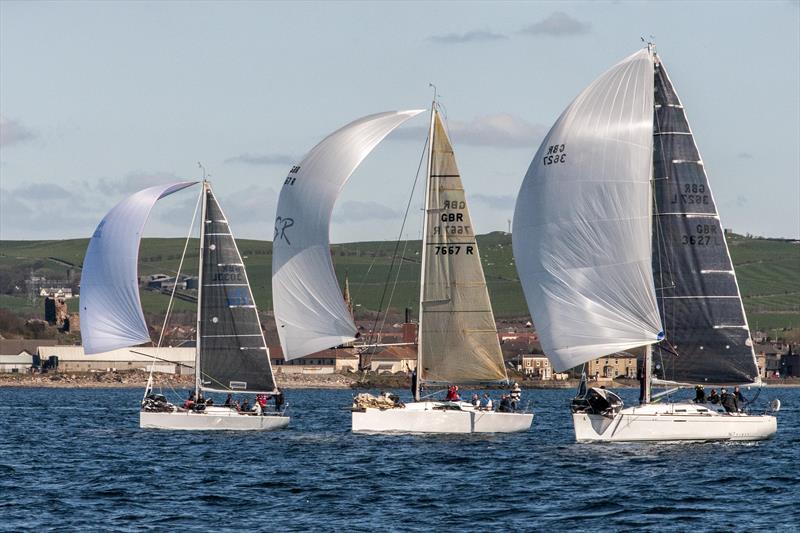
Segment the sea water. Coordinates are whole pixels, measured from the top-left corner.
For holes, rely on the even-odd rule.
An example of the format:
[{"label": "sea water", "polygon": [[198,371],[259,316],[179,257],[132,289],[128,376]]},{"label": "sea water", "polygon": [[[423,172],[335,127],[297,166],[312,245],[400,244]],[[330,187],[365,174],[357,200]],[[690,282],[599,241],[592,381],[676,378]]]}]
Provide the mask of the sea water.
[{"label": "sea water", "polygon": [[[652,444],[575,444],[568,405],[574,390],[525,390],[522,404],[530,402],[536,416],[529,433],[495,435],[352,435],[348,408],[354,393],[348,390],[289,390],[286,394],[292,419],[288,430],[260,433],[174,432],[138,429],[138,407],[142,391],[131,389],[0,389],[0,530],[229,531],[562,531],[614,531],[639,529],[653,531],[797,531],[800,526],[800,389],[765,389],[758,400],[763,405],[776,396],[783,402],[775,439],[757,443]],[[623,390],[622,397],[630,405],[638,391]]]}]

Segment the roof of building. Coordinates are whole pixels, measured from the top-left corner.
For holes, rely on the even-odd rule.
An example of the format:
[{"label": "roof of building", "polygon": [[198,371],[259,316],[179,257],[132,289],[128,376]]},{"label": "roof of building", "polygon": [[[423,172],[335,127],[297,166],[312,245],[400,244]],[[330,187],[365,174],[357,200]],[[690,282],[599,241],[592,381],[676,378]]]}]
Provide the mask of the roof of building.
[{"label": "roof of building", "polygon": [[101,361],[116,362],[147,362],[152,361],[154,356],[164,360],[160,362],[193,363],[195,359],[195,348],[187,348],[164,347],[160,348],[150,347],[140,347],[126,348],[90,355],[85,354],[82,346],[40,346],[38,350],[39,355],[45,359],[51,356],[57,356],[60,361],[76,361],[97,362]]},{"label": "roof of building", "polygon": [[58,342],[54,339],[0,339],[0,355],[17,355],[24,351],[26,351],[31,354],[36,353],[38,348],[41,346],[54,346]]},{"label": "roof of building", "polygon": [[23,351],[22,353],[15,355],[0,355],[0,364],[12,364],[33,365],[33,357],[30,353]]}]

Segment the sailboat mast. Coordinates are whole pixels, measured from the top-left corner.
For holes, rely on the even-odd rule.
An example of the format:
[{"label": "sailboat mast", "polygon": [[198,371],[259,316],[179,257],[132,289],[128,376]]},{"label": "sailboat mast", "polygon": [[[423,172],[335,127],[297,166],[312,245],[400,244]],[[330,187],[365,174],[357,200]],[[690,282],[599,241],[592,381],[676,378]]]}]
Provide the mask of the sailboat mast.
[{"label": "sailboat mast", "polygon": [[201,312],[202,300],[203,278],[204,245],[207,211],[208,184],[205,175],[202,182],[201,211],[199,247],[198,289],[197,306],[196,331],[195,376],[195,397],[199,397],[201,385],[200,357],[201,339]]},{"label": "sailboat mast", "polygon": [[[655,185],[653,167],[653,147],[651,147],[650,154],[650,177],[648,191],[648,204],[650,205],[649,214],[650,242],[651,251],[650,256],[652,257],[653,242],[655,237],[654,226],[655,197],[654,190]],[[644,391],[643,404],[649,404],[651,400],[652,376],[652,359],[653,349],[652,344],[647,344],[645,350],[643,375],[644,381]],[[651,61],[655,62],[655,55],[653,43],[648,42],[647,47],[649,55]],[[655,99],[653,112],[655,113]]]},{"label": "sailboat mast", "polygon": [[422,237],[420,288],[417,344],[417,357],[416,372],[417,378],[415,384],[414,397],[415,401],[419,401],[420,394],[421,372],[421,363],[423,311],[423,305],[425,281],[425,275],[427,251],[428,231],[428,221],[430,194],[430,184],[432,169],[432,155],[436,99],[434,94],[434,98],[431,108],[431,114],[428,141],[428,156],[425,186],[425,194],[423,214]]}]

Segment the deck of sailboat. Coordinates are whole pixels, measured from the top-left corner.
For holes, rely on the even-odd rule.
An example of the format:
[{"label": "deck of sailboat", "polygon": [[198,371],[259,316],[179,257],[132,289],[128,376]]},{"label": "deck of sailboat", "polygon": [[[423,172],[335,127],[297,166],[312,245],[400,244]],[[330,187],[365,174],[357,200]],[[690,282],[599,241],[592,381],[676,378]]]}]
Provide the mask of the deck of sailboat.
[{"label": "deck of sailboat", "polygon": [[626,408],[612,415],[573,413],[576,441],[581,442],[632,442],[637,441],[660,442],[754,441],[772,437],[777,430],[777,422],[775,417],[770,415],[753,415],[742,413],[727,413],[713,405],[688,403],[656,403]]},{"label": "deck of sailboat", "polygon": [[189,430],[254,431],[266,431],[284,428],[289,424],[290,418],[280,413],[267,413],[259,415],[239,412],[232,408],[222,407],[209,407],[204,411],[179,410],[172,412],[156,412],[140,411],[140,427],[144,429]]},{"label": "deck of sailboat", "polygon": [[529,431],[533,420],[533,414],[522,412],[503,412],[479,409],[467,402],[420,401],[406,404],[402,407],[391,409],[368,408],[361,410],[354,410],[352,414],[352,431],[363,433],[501,433]]}]

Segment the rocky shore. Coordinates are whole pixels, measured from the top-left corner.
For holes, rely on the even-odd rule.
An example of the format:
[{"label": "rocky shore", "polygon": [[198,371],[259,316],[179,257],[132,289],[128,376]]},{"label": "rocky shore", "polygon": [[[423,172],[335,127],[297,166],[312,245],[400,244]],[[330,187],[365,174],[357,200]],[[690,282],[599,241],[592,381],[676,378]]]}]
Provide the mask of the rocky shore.
[{"label": "rocky shore", "polygon": [[[140,369],[130,371],[16,374],[0,374],[0,387],[42,388],[144,388],[148,374]],[[328,374],[305,374],[283,373],[275,375],[280,387],[286,389],[406,389],[410,387],[410,377],[403,374],[378,374],[368,372],[362,373]],[[512,381],[516,380],[523,389],[568,389],[577,388],[578,380],[548,381],[518,379],[510,375]],[[156,374],[156,383],[175,388],[189,388],[193,386],[194,380],[193,375]],[[636,380],[622,379],[620,380],[602,380],[591,385],[604,385],[611,389],[630,388],[639,388]],[[769,387],[800,387],[800,377],[766,381]],[[506,389],[504,384],[486,388]]]}]

